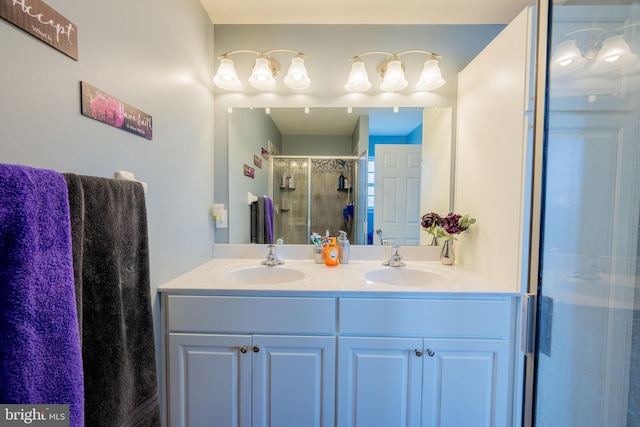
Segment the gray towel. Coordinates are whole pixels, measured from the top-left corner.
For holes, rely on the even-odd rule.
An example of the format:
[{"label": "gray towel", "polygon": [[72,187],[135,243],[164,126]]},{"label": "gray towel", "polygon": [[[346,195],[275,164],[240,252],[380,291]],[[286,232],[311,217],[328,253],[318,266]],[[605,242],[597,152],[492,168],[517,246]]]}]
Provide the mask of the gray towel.
[{"label": "gray towel", "polygon": [[73,260],[81,328],[85,397],[85,425],[93,427],[130,426],[160,426],[158,398],[153,323],[151,308],[146,208],[143,187],[136,182],[68,174],[64,174],[68,188],[71,219]]}]

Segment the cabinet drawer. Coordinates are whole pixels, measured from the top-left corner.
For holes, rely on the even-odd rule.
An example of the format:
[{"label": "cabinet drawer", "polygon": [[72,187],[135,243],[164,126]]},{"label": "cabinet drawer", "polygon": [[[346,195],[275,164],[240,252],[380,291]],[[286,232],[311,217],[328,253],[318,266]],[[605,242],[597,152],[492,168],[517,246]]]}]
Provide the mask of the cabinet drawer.
[{"label": "cabinet drawer", "polygon": [[503,338],[510,337],[514,314],[511,300],[437,300],[379,299],[340,298],[339,303],[339,333],[345,334],[425,336],[468,337]]},{"label": "cabinet drawer", "polygon": [[169,331],[183,331],[227,333],[305,333],[311,334],[335,333],[336,315],[336,300],[332,298],[244,297],[168,295],[166,299],[167,305],[167,326]]}]

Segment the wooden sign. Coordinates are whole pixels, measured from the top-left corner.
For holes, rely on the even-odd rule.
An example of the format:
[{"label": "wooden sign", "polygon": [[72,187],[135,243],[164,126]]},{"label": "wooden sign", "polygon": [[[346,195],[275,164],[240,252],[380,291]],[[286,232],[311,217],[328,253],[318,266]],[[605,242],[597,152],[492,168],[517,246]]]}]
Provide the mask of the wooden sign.
[{"label": "wooden sign", "polygon": [[152,139],[152,117],[149,115],[121,101],[85,82],[81,82],[81,113],[86,116],[131,133],[141,136],[150,140]]},{"label": "wooden sign", "polygon": [[73,59],[78,60],[77,26],[72,23],[45,3],[40,0],[0,0],[0,16],[9,22],[60,51]]}]

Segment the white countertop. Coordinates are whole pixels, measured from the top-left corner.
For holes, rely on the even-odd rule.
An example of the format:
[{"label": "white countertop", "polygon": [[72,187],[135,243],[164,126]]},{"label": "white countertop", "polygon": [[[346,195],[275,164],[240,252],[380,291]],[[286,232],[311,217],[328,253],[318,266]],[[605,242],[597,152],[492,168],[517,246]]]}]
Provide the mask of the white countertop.
[{"label": "white countertop", "polygon": [[[464,267],[456,265],[444,266],[438,261],[413,261],[409,258],[405,259],[406,267],[388,267],[382,266],[383,257],[375,260],[352,260],[347,264],[331,267],[306,259],[309,255],[305,254],[303,259],[284,259],[285,264],[271,267],[261,265],[262,258],[229,258],[221,257],[212,260],[194,269],[159,287],[159,292],[176,293],[209,293],[234,295],[239,294],[326,294],[337,295],[372,294],[406,296],[417,294],[424,296],[431,294],[454,294],[458,296],[462,294],[500,294],[506,296],[519,295],[516,284],[509,285],[465,271]],[[364,275],[369,271],[381,269],[404,270],[418,270],[432,274],[435,279],[429,283],[388,284],[367,280]],[[282,269],[293,270],[305,274],[302,278],[282,283],[247,283],[228,277],[236,272],[245,269],[252,269],[255,277],[272,273],[269,269]],[[237,256],[237,252],[227,250],[227,253]],[[291,270],[283,273],[293,273]]]}]

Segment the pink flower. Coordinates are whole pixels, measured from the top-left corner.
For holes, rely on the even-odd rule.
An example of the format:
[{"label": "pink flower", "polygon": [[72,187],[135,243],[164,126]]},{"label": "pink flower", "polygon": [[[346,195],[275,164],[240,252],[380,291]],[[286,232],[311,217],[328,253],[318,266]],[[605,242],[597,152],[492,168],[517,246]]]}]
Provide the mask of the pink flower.
[{"label": "pink flower", "polygon": [[95,119],[119,128],[124,124],[124,115],[120,104],[114,99],[110,97],[106,98],[102,95],[98,95],[90,102],[91,110],[91,117]]},{"label": "pink flower", "polygon": [[105,116],[105,122],[118,128],[122,126],[124,122],[124,118],[123,114],[122,109],[119,103],[112,98],[108,98]]},{"label": "pink flower", "polygon": [[94,119],[102,121],[104,120],[107,107],[107,102],[106,98],[102,95],[98,95],[90,102],[92,113],[91,115]]}]

